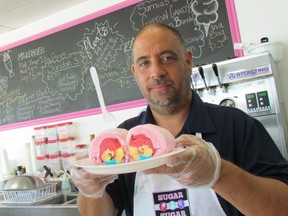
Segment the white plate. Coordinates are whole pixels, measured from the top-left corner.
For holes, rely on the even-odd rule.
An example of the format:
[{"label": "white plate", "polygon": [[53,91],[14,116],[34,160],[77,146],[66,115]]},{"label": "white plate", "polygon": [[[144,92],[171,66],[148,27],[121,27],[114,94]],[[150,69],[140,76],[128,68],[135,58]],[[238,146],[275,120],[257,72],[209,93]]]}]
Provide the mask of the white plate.
[{"label": "white plate", "polygon": [[115,174],[131,173],[132,172],[140,171],[157,167],[165,164],[170,156],[177,154],[183,151],[185,149],[181,148],[176,148],[171,152],[160,156],[154,157],[150,159],[140,161],[136,161],[125,163],[118,164],[114,165],[93,165],[93,164],[89,158],[82,159],[74,161],[74,166],[83,168],[83,169],[92,174],[108,175]]}]

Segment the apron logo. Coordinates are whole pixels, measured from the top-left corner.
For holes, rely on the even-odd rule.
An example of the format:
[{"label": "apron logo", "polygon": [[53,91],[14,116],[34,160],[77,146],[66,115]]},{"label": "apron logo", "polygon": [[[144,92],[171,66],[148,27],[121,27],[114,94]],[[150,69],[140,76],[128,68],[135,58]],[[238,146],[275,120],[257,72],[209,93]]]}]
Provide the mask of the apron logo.
[{"label": "apron logo", "polygon": [[179,190],[172,191],[157,193],[153,193],[154,204],[155,212],[156,216],[189,216],[190,214],[188,196],[187,198],[187,193],[186,189],[183,189]]}]

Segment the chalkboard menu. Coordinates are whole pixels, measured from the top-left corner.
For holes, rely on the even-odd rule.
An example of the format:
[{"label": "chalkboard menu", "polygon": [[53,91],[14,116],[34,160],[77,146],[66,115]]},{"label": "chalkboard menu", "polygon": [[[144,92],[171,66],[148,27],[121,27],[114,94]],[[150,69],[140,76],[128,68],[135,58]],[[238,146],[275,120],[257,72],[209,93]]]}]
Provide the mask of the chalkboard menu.
[{"label": "chalkboard menu", "polygon": [[69,119],[72,113],[82,113],[92,113],[88,111],[95,110],[100,113],[99,104],[93,83],[88,69],[93,65],[97,69],[106,105],[116,107],[120,104],[143,100],[143,96],[139,90],[130,69],[132,62],[132,54],[131,45],[136,31],[148,22],[159,22],[171,25],[179,30],[183,35],[186,47],[192,51],[194,66],[223,60],[234,55],[233,43],[225,0],[214,0],[210,1],[202,0],[163,0],[137,1],[133,0],[121,3],[114,7],[113,11],[109,10],[104,14],[97,13],[75,24],[61,28],[51,34],[42,35],[26,43],[0,51],[0,129],[8,125],[27,125],[45,123],[56,120],[58,115]]}]

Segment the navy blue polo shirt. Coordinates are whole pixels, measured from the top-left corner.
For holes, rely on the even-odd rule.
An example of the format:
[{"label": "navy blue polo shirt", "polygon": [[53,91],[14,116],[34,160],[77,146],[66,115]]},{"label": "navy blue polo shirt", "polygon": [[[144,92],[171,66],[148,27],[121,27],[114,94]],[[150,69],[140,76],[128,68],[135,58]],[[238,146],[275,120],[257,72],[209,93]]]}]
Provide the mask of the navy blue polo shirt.
[{"label": "navy blue polo shirt", "polygon": [[[178,133],[177,137],[183,134],[194,134],[198,132],[202,134],[202,138],[208,142],[212,143],[218,151],[222,159],[229,161],[247,171],[253,174],[260,176],[273,178],[288,183],[288,163],[283,157],[272,139],[262,124],[257,120],[251,117],[241,110],[230,107],[225,107],[208,103],[204,103],[196,93],[192,91],[193,93],[190,111],[182,130]],[[125,208],[127,216],[133,215],[133,200],[135,177],[135,173],[118,175],[118,180],[107,186],[106,190],[111,196],[115,206],[121,211]],[[150,108],[148,106],[146,111],[142,113],[138,116],[125,121],[119,127],[128,129],[140,124],[155,123]],[[218,195],[218,198],[223,209],[227,215],[232,216],[242,215],[237,209]]]}]

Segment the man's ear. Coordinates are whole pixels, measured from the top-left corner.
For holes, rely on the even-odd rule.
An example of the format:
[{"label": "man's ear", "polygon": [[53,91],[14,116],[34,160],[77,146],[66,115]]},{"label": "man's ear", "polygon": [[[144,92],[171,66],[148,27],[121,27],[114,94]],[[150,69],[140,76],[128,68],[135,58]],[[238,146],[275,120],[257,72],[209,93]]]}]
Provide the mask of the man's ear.
[{"label": "man's ear", "polygon": [[192,68],[192,53],[189,49],[186,53],[186,61]]},{"label": "man's ear", "polygon": [[131,69],[132,72],[135,76],[135,66],[136,65],[132,64]]},{"label": "man's ear", "polygon": [[192,74],[193,63],[192,52],[188,50],[186,53],[186,61],[189,67],[190,67],[191,72]]}]

